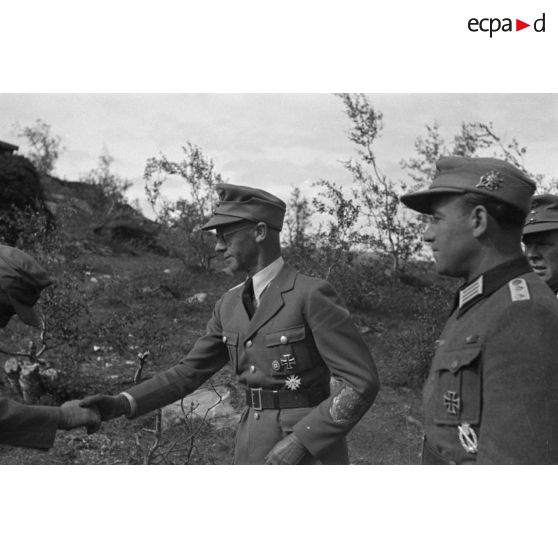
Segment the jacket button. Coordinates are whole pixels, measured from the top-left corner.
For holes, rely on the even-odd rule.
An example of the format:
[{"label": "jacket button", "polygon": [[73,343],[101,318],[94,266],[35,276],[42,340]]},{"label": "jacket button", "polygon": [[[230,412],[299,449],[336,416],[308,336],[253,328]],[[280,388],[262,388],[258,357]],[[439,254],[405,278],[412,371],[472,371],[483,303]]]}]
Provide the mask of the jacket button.
[{"label": "jacket button", "polygon": [[261,415],[257,412],[254,413],[254,418],[255,420],[259,420],[260,416]]},{"label": "jacket button", "polygon": [[256,372],[256,368],[255,365],[250,365],[249,370],[251,373],[255,373]]},{"label": "jacket button", "polygon": [[227,336],[223,336],[222,339],[223,343],[226,343],[227,341]]},{"label": "jacket button", "polygon": [[252,340],[248,340],[246,343],[246,347],[250,348],[253,344]]},{"label": "jacket button", "polygon": [[282,344],[286,344],[288,342],[288,338],[284,335],[280,337],[280,343]]},{"label": "jacket button", "polygon": [[451,364],[450,366],[452,370],[456,370],[457,369],[459,365],[459,361],[458,360],[454,360]]}]

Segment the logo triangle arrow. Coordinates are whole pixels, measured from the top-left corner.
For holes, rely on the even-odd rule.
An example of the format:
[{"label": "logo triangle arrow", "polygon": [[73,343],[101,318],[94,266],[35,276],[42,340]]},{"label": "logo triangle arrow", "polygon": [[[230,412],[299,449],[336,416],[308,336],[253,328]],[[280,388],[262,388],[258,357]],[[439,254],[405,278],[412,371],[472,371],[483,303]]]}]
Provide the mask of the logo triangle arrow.
[{"label": "logo triangle arrow", "polygon": [[522,21],[523,20],[516,19],[516,31],[519,31],[526,28],[530,26],[531,25]]}]

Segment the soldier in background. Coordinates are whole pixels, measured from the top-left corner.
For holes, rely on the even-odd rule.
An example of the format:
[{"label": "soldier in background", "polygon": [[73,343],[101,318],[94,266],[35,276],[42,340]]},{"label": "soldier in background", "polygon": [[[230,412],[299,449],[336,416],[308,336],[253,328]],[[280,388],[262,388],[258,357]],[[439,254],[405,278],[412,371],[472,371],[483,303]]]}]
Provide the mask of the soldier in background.
[{"label": "soldier in background", "polygon": [[[53,444],[57,429],[68,430],[83,426],[87,427],[89,431],[98,427],[101,419],[94,410],[81,408],[78,401],[65,402],[61,407],[47,406],[30,406],[21,404],[4,397],[0,397],[0,444],[6,444],[44,449],[50,448]],[[16,312],[24,323],[38,328],[41,322],[33,308],[43,289],[50,285],[51,281],[43,268],[31,257],[17,248],[0,245],[0,328],[4,328]]]},{"label": "soldier in background", "polygon": [[[213,216],[203,229],[216,229],[216,251],[222,254],[231,272],[241,271],[248,275],[247,281],[225,293],[217,303],[204,335],[197,341],[191,351],[174,367],[117,396],[99,395],[84,399],[82,405],[97,408],[105,421],[121,415],[136,417],[180,399],[193,391],[229,361],[245,392],[246,407],[241,417],[235,447],[235,464],[348,464],[345,436],[371,405],[379,388],[375,365],[367,347],[333,288],[326,281],[301,274],[282,261],[280,246],[280,235],[286,207],[283,201],[264,191],[243,186],[224,184],[217,187],[220,199]],[[332,375],[339,381],[341,387],[330,394],[330,380]]]},{"label": "soldier in background", "polygon": [[527,258],[532,268],[549,286],[558,298],[558,196],[547,194],[534,196],[532,200],[531,209],[523,230],[523,241]]},{"label": "soldier in background", "polygon": [[521,249],[522,229],[535,188],[535,183],[508,162],[490,158],[445,157],[438,161],[436,175],[429,189],[401,197],[402,202],[412,209],[432,216],[424,238],[432,247],[437,270],[440,274],[462,278],[464,283],[457,293],[453,310],[438,341],[430,372],[424,387],[424,420],[425,436],[422,460],[423,464],[558,464],[558,344],[555,339],[558,328],[558,304],[552,292],[531,269]]}]

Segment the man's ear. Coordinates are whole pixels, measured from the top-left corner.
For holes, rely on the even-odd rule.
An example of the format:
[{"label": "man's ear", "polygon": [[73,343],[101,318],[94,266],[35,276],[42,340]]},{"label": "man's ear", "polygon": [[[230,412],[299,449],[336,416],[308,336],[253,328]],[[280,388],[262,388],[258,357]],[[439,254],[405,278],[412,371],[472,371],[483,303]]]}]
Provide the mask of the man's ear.
[{"label": "man's ear", "polygon": [[268,226],[266,223],[262,222],[258,222],[256,225],[255,230],[255,238],[256,242],[262,242],[267,238],[268,234]]},{"label": "man's ear", "polygon": [[470,214],[470,220],[472,228],[473,236],[477,238],[483,235],[487,232],[489,221],[489,215],[485,207],[481,205],[476,205],[472,210]]}]

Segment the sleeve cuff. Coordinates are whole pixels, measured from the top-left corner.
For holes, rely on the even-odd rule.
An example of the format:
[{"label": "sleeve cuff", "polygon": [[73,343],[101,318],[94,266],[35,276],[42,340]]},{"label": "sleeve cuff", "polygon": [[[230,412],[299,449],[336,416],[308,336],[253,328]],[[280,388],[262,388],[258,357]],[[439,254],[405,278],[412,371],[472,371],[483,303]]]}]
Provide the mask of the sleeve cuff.
[{"label": "sleeve cuff", "polygon": [[126,413],[126,417],[130,418],[130,417],[134,416],[137,410],[138,406],[136,401],[129,393],[125,392],[121,392],[120,396],[121,395],[122,395],[128,400],[130,407],[130,412]]}]

